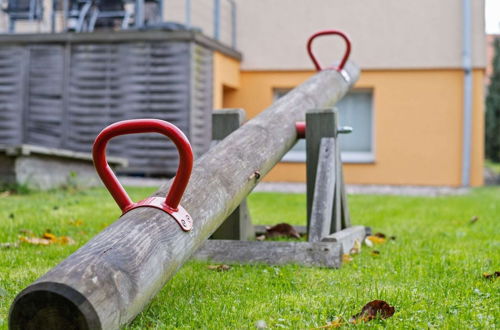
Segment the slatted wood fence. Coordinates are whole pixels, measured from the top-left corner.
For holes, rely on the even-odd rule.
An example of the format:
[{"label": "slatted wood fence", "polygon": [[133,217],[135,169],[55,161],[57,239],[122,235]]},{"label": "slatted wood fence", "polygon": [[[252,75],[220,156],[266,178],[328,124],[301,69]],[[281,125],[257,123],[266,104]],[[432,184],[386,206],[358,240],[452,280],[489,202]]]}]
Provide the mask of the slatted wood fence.
[{"label": "slatted wood fence", "polygon": [[[213,90],[213,52],[218,51],[239,59],[238,53],[197,33],[189,31],[125,31],[87,34],[21,35],[0,36],[0,145],[30,144],[40,146],[66,149],[79,152],[90,152],[94,138],[104,127],[119,120],[148,117],[166,120],[176,125],[188,136],[197,157],[208,150],[211,137],[211,116],[213,108],[212,94]],[[110,154],[128,158],[129,166],[124,172],[151,175],[173,175],[177,167],[177,152],[174,146],[160,135],[147,134],[139,136],[121,137],[114,140],[109,149]]]}]

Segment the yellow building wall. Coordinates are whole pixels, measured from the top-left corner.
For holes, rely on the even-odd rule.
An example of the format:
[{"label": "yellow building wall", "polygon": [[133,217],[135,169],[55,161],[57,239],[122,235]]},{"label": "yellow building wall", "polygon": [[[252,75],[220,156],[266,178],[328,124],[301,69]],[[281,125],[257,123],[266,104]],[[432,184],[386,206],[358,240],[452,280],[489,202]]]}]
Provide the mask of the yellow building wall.
[{"label": "yellow building wall", "polygon": [[[373,90],[374,145],[375,162],[362,164],[348,163],[344,165],[346,182],[354,184],[429,185],[459,186],[461,182],[463,111],[463,71],[458,69],[448,70],[397,70],[363,71],[360,79],[354,88],[369,88]],[[291,88],[305,81],[314,72],[263,72],[249,71],[240,73],[240,88],[222,93],[222,107],[243,107],[250,119],[273,103],[273,90],[277,88]],[[473,72],[474,83],[472,163],[471,170],[471,185],[476,186],[483,185],[483,139],[484,133],[483,120],[483,84],[484,70],[478,69]],[[274,181],[305,182],[305,163],[280,163],[266,176],[265,181]]]},{"label": "yellow building wall", "polygon": [[240,62],[235,59],[218,52],[214,52],[213,59],[213,103],[214,109],[220,109],[224,107],[223,100],[225,94],[228,94],[240,87]]}]

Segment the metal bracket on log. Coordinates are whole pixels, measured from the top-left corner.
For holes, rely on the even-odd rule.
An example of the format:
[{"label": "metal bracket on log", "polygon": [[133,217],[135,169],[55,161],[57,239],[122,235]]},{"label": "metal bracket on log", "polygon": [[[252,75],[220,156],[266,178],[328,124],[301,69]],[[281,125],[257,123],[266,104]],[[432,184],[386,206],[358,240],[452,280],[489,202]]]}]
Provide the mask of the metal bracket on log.
[{"label": "metal bracket on log", "polygon": [[[306,110],[334,105],[342,98],[359,76],[359,69],[348,61],[342,70],[349,80],[335,70],[324,70],[313,76],[220,142],[197,160],[182,199],[182,204],[197,223],[190,232],[183,232],[175,221],[165,221],[163,212],[151,207],[138,207],[126,213],[96,236],[17,295],[10,309],[9,329],[43,328],[49,325],[57,325],[85,329],[118,329],[133,320],[176,272],[216,230],[241,203],[256,185],[297,141],[296,122],[304,120]],[[152,197],[164,197],[172,184],[172,180],[161,187]]]}]

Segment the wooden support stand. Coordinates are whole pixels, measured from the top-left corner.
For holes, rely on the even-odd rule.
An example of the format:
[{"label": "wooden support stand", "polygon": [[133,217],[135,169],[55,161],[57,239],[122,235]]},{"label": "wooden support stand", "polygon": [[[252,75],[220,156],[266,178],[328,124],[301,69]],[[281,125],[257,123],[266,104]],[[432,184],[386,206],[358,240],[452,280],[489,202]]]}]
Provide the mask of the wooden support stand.
[{"label": "wooden support stand", "polygon": [[[212,236],[212,239],[205,242],[193,257],[199,260],[228,263],[263,263],[277,265],[292,263],[308,266],[335,268],[341,267],[343,253],[348,253],[357,240],[360,244],[370,229],[363,226],[351,227],[343,176],[338,138],[338,134],[349,131],[338,127],[338,113],[334,108],[307,111],[306,118],[307,177],[307,212],[308,226],[299,231],[308,235],[308,242],[247,241],[255,237],[255,232],[265,233],[265,227],[261,226],[252,227],[249,213],[245,201],[232,213]],[[245,112],[241,109],[228,109],[216,111],[213,116],[213,140],[221,140],[241,125]]]},{"label": "wooden support stand", "polygon": [[306,114],[306,139],[307,161],[307,208],[309,235],[309,242],[319,241],[324,237],[332,233],[338,232],[351,226],[343,175],[342,165],[338,135],[342,133],[349,133],[351,128],[339,128],[338,113],[337,109],[327,108],[326,109],[312,110]]},{"label": "wooden support stand", "polygon": [[[212,239],[241,240],[241,241],[252,240],[255,238],[255,233],[248,210],[246,199],[244,199],[241,203],[215,232],[211,237]],[[221,141],[241,126],[245,119],[245,111],[242,109],[221,109],[214,112],[212,116],[212,140],[214,145]]]}]

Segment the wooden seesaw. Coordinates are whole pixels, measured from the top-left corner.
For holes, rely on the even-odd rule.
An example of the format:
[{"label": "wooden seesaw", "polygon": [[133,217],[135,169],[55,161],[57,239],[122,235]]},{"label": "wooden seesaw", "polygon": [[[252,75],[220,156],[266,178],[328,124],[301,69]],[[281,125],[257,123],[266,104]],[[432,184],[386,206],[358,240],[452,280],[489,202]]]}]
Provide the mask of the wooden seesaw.
[{"label": "wooden seesaw", "polygon": [[[290,92],[256,117],[243,125],[212,148],[192,165],[192,154],[186,138],[175,126],[156,120],[127,121],[113,124],[101,132],[95,142],[93,152],[95,164],[99,174],[124,213],[120,218],[63,261],[18,294],[11,307],[9,317],[9,329],[117,329],[133,320],[149,303],[165,284],[234,211],[257,184],[280,160],[300,137],[295,123],[304,121],[308,109],[330,108],[344,96],[358,78],[359,70],[353,63],[347,63],[347,51],[339,67],[322,70],[311,78]],[[106,163],[105,150],[107,141],[114,136],[142,132],[158,132],[171,138],[179,149],[180,165],[176,177],[146,199],[137,203],[132,202]],[[339,206],[334,206],[331,197],[339,188],[334,188],[327,196],[308,201],[311,228],[316,223],[322,223],[311,237],[322,237],[349,225],[336,217],[332,227],[332,214],[342,212]],[[308,165],[308,191],[324,191],[321,177],[326,176],[329,181],[339,168],[333,170],[321,159],[330,159],[339,152],[333,139],[322,139],[317,149],[324,148],[316,169]],[[335,255],[343,252],[336,242],[310,242],[315,249],[328,249],[337,244]],[[308,139],[321,129],[310,127],[312,120],[306,120],[305,134]],[[315,116],[318,126],[328,130],[332,126],[321,121],[323,111],[315,111],[321,114]],[[339,34],[348,40],[339,32],[329,30],[329,34]],[[328,212],[321,212],[324,202]],[[327,184],[329,188],[337,185]]]}]

